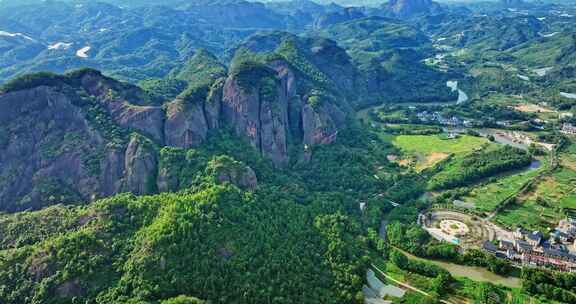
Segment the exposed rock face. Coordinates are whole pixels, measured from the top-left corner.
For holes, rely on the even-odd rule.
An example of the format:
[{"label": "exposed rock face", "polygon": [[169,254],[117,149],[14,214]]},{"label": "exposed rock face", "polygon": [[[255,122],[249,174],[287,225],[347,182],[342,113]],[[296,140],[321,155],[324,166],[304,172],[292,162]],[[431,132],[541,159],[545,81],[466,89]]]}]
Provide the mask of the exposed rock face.
[{"label": "exposed rock face", "polygon": [[305,104],[303,108],[302,118],[303,130],[304,130],[303,139],[304,144],[308,146],[320,144],[329,144],[336,140],[338,132],[338,128],[344,124],[345,116],[343,112],[333,105],[326,103],[323,104],[316,108],[309,104]]},{"label": "exposed rock face", "polygon": [[254,88],[250,90],[241,87],[237,78],[231,76],[226,81],[224,88],[224,93],[222,101],[222,112],[224,121],[235,130],[238,135],[245,136],[253,147],[260,150],[261,139],[260,134],[261,130],[260,125],[260,98],[258,88]]},{"label": "exposed rock face", "polygon": [[[278,166],[282,166],[288,163],[287,146],[287,133],[289,132],[288,111],[288,95],[287,88],[280,86],[281,82],[276,79],[268,79],[274,84],[258,84],[250,89],[242,87],[236,77],[230,76],[227,80],[224,87],[224,94],[222,102],[224,119],[228,125],[232,126],[237,134],[248,139],[249,143],[264,155],[269,157]],[[276,91],[270,96],[265,96],[260,92],[264,89],[269,89]],[[265,88],[263,86],[269,86]]]},{"label": "exposed rock face", "polygon": [[289,131],[288,112],[288,101],[286,89],[275,84],[274,89],[277,91],[275,95],[276,99],[266,98],[262,98],[260,108],[261,147],[261,152],[265,155],[269,156],[276,165],[283,166],[287,164],[288,160],[287,136]]},{"label": "exposed rock face", "polygon": [[215,181],[222,184],[226,183],[230,183],[242,189],[249,190],[254,190],[258,185],[258,181],[255,172],[248,166],[227,156],[221,156],[215,158],[209,162],[207,172],[208,170],[210,176],[215,179]]},{"label": "exposed rock face", "polygon": [[110,196],[123,190],[125,170],[125,148],[109,148],[106,152],[101,165],[101,192],[102,196]]},{"label": "exposed rock face", "polygon": [[254,171],[250,167],[246,167],[243,171],[238,171],[222,172],[217,176],[218,182],[223,183],[229,182],[233,184],[242,189],[247,189],[252,190],[256,188],[258,184],[256,175]]},{"label": "exposed rock face", "polygon": [[224,78],[217,80],[212,86],[208,95],[206,102],[204,106],[204,112],[206,117],[207,123],[209,129],[219,129],[220,125],[222,106],[221,102],[223,98],[223,91],[225,80]]},{"label": "exposed rock face", "polygon": [[156,154],[151,145],[151,144],[144,139],[137,136],[133,136],[130,141],[127,148],[125,157],[126,179],[126,190],[136,194],[150,194],[156,191],[156,183],[155,172],[157,172],[157,163]]},{"label": "exposed rock face", "polygon": [[[86,199],[91,192],[96,190],[98,182],[96,177],[90,175],[82,164],[85,158],[95,153],[98,147],[102,145],[103,139],[91,129],[83,114],[64,93],[50,87],[42,86],[31,89],[0,95],[0,125],[5,139],[0,149],[0,209],[17,209],[14,205],[38,208],[49,198],[43,197],[43,191],[54,188],[69,199]],[[82,196],[77,189],[81,187],[84,189]],[[54,194],[54,200],[60,199],[59,195]]]},{"label": "exposed rock face", "polygon": [[166,145],[171,146],[180,147],[185,149],[199,146],[206,138],[208,130],[208,122],[204,114],[203,104],[198,102],[188,102],[182,99],[178,99],[167,104],[166,117],[166,122],[164,128],[166,138]]},{"label": "exposed rock face", "polygon": [[[277,59],[261,67],[267,73],[247,79],[237,73],[215,80],[192,98],[182,97],[168,103],[163,107],[135,103],[144,98],[138,88],[109,79],[94,71],[80,72],[59,84],[43,85],[0,94],[0,197],[0,210],[14,211],[31,208],[36,209],[50,204],[92,200],[125,191],[137,194],[148,194],[158,191],[175,190],[179,182],[174,175],[159,166],[158,152],[155,147],[170,146],[186,149],[197,147],[206,141],[209,130],[230,126],[237,135],[245,139],[262,155],[268,158],[278,167],[285,167],[290,161],[288,150],[290,144],[306,146],[333,143],[345,119],[344,112],[329,99],[313,103],[309,95],[301,96],[299,82],[303,81],[286,61]],[[234,171],[219,175],[217,180],[231,182],[242,188],[254,189],[256,182],[255,174],[250,168],[241,174]],[[339,77],[339,71],[349,72],[346,65],[338,68],[325,67],[322,71],[343,88],[352,88],[354,83]],[[330,44],[326,44],[315,52],[332,52]]]},{"label": "exposed rock face", "polygon": [[125,101],[106,102],[106,104],[113,118],[118,125],[140,131],[144,134],[149,136],[159,143],[162,143],[164,135],[163,128],[164,112],[160,107],[146,106],[139,106],[131,104]]},{"label": "exposed rock face", "polygon": [[[90,72],[81,76],[79,87],[73,87],[63,84],[59,86],[40,86],[8,93],[0,95],[0,121],[2,142],[0,146],[0,210],[14,211],[31,208],[36,209],[49,204],[82,201],[88,201],[98,197],[111,195],[123,191],[133,191],[137,193],[144,193],[143,176],[148,176],[153,163],[148,156],[133,147],[126,156],[127,145],[109,145],[109,141],[88,117],[101,104],[100,110],[106,108],[107,97],[93,94],[90,101],[81,95],[88,91],[98,94],[110,91],[102,89],[109,80]],[[109,114],[110,120],[118,121],[130,129],[139,130],[157,140],[162,140],[162,132],[143,132],[153,126],[161,125],[164,118],[157,115],[160,108],[154,109],[150,108],[131,116],[130,111],[119,114],[111,109]],[[148,117],[148,111],[155,113],[142,124],[137,118],[139,114]],[[103,122],[105,116],[92,114],[93,118]],[[83,105],[94,104],[92,110],[84,109]],[[118,105],[128,104],[119,100]],[[119,120],[113,119],[116,114]]]},{"label": "exposed rock face", "polygon": [[158,170],[157,185],[157,187],[159,192],[165,192],[174,191],[177,189],[178,185],[178,178],[175,174],[171,174],[170,169],[170,168],[160,166]]}]

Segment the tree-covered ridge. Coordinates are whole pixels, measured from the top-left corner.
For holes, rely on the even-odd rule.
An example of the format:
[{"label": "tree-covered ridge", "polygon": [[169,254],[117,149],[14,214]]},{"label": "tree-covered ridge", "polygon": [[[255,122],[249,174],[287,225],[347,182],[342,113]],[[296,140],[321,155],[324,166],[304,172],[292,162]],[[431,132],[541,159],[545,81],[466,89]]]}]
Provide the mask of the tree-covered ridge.
[{"label": "tree-covered ridge", "polygon": [[[4,288],[0,296],[5,303],[29,303],[34,299],[43,303],[68,303],[72,298],[89,300],[94,303],[131,303],[135,301],[154,303],[182,294],[191,295],[216,303],[225,303],[232,301],[239,303],[298,303],[310,301],[317,303],[353,303],[362,281],[362,241],[357,238],[353,219],[339,211],[343,202],[334,196],[328,207],[323,199],[304,205],[296,203],[292,197],[270,189],[251,194],[245,193],[230,185],[221,186],[207,184],[199,188],[176,194],[164,194],[147,197],[121,195],[98,202],[90,206],[74,208],[61,219],[79,223],[75,228],[62,233],[47,235],[39,240],[2,252],[0,279]],[[33,219],[18,219],[27,223]]]},{"label": "tree-covered ridge", "polygon": [[179,97],[183,99],[196,100],[205,99],[208,92],[217,79],[221,79],[227,76],[227,68],[211,53],[204,49],[198,49],[195,53],[186,63],[171,70],[169,74],[163,78],[151,78],[139,82],[139,85],[148,93],[166,101]]},{"label": "tree-covered ridge", "polygon": [[[131,303],[137,301],[154,304],[183,294],[216,303],[236,302],[247,303],[275,302],[282,303],[348,303],[361,301],[360,291],[368,261],[363,232],[364,225],[377,227],[382,208],[390,208],[383,198],[375,197],[381,188],[394,183],[399,179],[391,177],[381,180],[373,178],[376,168],[386,166],[395,171],[395,166],[386,160],[386,151],[393,149],[375,136],[371,136],[352,122],[348,131],[344,131],[331,147],[316,147],[308,165],[303,162],[287,172],[275,170],[269,162],[253,152],[245,142],[223,130],[197,149],[166,147],[159,150],[159,165],[166,170],[166,180],[176,181],[168,191],[187,190],[150,196],[119,195],[80,207],[57,206],[36,212],[2,216],[2,233],[5,237],[1,248],[0,283],[4,288],[0,295],[0,300],[9,303],[32,303],[34,298],[44,303],[68,303],[73,298],[99,303]],[[257,186],[246,187],[246,193],[236,187],[237,177],[249,173],[252,168],[257,175]],[[361,199],[369,202],[363,222],[359,221],[358,203]]]},{"label": "tree-covered ridge", "polygon": [[378,17],[369,17],[338,23],[318,32],[319,35],[338,41],[348,52],[360,72],[362,85],[366,95],[361,105],[366,106],[366,103],[393,102],[430,102],[449,101],[457,99],[446,86],[446,81],[459,75],[452,75],[435,70],[422,63],[423,59],[434,53],[430,39],[421,31],[407,23],[393,19]]},{"label": "tree-covered ridge", "polygon": [[[364,92],[359,86],[358,72],[347,52],[334,41],[327,38],[299,36],[285,32],[276,31],[259,33],[249,37],[235,50],[231,65],[231,73],[238,71],[240,67],[258,66],[256,64],[273,65],[278,61],[287,63],[297,76],[298,84],[298,93],[303,96],[312,95],[311,90],[320,91],[327,95],[336,95],[333,101],[338,102],[345,100],[349,103],[357,102],[360,96],[353,93]],[[264,70],[260,73],[264,75]]]},{"label": "tree-covered ridge", "polygon": [[[98,79],[99,83],[96,85],[105,86],[108,88],[107,96],[109,100],[122,98],[139,105],[153,104],[159,101],[154,98],[138,87],[129,83],[121,82],[109,77],[103,75],[100,71],[89,68],[82,68],[75,70],[69,71],[63,74],[58,74],[50,72],[41,72],[28,74],[17,77],[0,86],[0,94],[4,94],[19,91],[32,89],[43,86],[67,89],[67,87],[73,87],[86,86],[85,79],[90,78]],[[85,91],[81,97],[89,97]]]}]

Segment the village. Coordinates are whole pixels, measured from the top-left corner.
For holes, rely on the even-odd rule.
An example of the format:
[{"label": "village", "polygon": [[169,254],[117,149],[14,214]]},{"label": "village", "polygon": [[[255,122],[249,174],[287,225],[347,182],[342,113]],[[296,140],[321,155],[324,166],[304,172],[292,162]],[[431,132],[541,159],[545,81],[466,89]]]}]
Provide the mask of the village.
[{"label": "village", "polygon": [[418,222],[432,237],[439,241],[455,244],[463,251],[471,248],[481,249],[500,258],[509,260],[514,265],[518,267],[534,267],[566,272],[576,272],[576,217],[569,216],[559,222],[559,224],[546,235],[540,231],[531,231],[521,228],[511,231],[498,226],[486,219],[480,219],[470,215],[451,210],[447,211],[437,210],[426,213],[419,214]]},{"label": "village", "polygon": [[[568,112],[557,113],[557,118],[560,124],[558,125],[552,123],[555,119],[551,120],[547,118],[543,119],[538,116],[525,121],[517,122],[502,119],[496,120],[490,118],[484,119],[478,118],[464,117],[455,113],[447,114],[440,110],[424,109],[414,106],[407,106],[408,111],[412,116],[410,123],[430,125],[438,125],[446,127],[475,128],[484,128],[489,127],[501,129],[508,129],[516,123],[522,124],[534,130],[545,130],[550,128],[555,129],[561,133],[567,135],[576,135],[576,127],[572,120],[573,114]],[[514,106],[510,106],[510,109],[521,112],[535,114],[550,114],[554,112],[543,106],[531,104],[521,104]],[[394,118],[389,122],[385,115],[379,118],[384,122],[395,124]]]}]

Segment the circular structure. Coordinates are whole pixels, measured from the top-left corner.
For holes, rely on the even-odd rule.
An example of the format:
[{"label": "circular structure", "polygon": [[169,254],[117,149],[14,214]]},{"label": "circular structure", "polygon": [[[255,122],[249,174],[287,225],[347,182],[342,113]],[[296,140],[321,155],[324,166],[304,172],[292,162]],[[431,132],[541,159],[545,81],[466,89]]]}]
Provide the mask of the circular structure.
[{"label": "circular structure", "polygon": [[436,209],[423,214],[422,215],[420,223],[424,229],[428,231],[435,239],[455,244],[463,248],[481,248],[485,240],[492,241],[499,238],[497,236],[501,234],[497,226],[486,220],[477,217],[473,215],[467,214],[452,210]]},{"label": "circular structure", "polygon": [[467,235],[470,231],[470,230],[467,225],[460,221],[455,220],[451,219],[445,219],[440,221],[439,226],[442,231],[450,235],[458,237]]}]

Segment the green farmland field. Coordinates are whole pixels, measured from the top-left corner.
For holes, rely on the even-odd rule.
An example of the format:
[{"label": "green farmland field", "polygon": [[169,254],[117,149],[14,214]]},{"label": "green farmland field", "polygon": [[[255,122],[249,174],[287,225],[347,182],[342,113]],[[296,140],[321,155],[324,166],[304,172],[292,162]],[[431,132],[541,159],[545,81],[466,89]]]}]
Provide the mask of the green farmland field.
[{"label": "green farmland field", "polygon": [[437,135],[402,135],[396,137],[393,143],[402,150],[407,153],[419,153],[423,154],[440,153],[449,153],[458,154],[470,152],[489,142],[485,138],[469,136],[461,136],[455,139],[443,139]]}]

